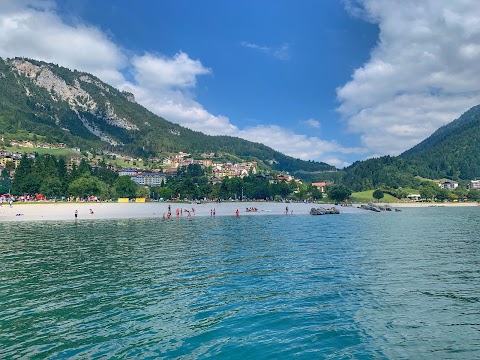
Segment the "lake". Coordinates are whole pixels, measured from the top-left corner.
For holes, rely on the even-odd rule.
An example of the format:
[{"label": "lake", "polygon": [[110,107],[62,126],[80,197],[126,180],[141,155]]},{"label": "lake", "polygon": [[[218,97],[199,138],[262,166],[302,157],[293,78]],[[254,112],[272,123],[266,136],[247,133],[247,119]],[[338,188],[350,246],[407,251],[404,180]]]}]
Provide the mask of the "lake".
[{"label": "lake", "polygon": [[471,359],[480,357],[480,207],[456,208],[406,208],[401,212],[354,212],[322,216],[296,215],[197,217],[167,220],[157,219],[134,219],[0,223],[0,358],[176,358],[189,359],[208,358],[253,359],[291,358],[377,359]]}]

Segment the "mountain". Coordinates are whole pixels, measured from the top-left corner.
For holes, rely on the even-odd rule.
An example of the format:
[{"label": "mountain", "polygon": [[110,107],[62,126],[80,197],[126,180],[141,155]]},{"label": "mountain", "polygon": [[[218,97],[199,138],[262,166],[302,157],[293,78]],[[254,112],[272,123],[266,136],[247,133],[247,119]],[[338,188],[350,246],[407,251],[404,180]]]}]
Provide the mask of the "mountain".
[{"label": "mountain", "polygon": [[354,163],[345,170],[342,182],[354,190],[371,189],[381,186],[398,187],[405,187],[418,186],[419,180],[415,176],[431,179],[437,179],[446,178],[454,180],[471,180],[480,177],[480,104],[468,110],[457,119],[443,126],[422,142],[396,157],[387,156]]},{"label": "mountain", "polygon": [[406,159],[417,166],[418,174],[423,177],[434,178],[445,178],[468,180],[480,177],[480,106],[477,105],[466,112],[458,119],[440,128],[429,137],[417,145],[400,155],[400,157]]},{"label": "mountain", "polygon": [[301,174],[336,170],[333,166],[324,163],[300,160],[285,155],[262,144],[228,136],[211,136],[188,129],[168,121],[152,113],[135,101],[133,94],[120,91],[88,73],[68,69],[57,65],[24,58],[0,59],[0,134],[23,140],[40,137],[49,142],[61,142],[84,149],[107,150],[143,158],[157,157],[180,151],[198,154],[206,152],[225,153],[248,159],[260,160],[275,170]]}]

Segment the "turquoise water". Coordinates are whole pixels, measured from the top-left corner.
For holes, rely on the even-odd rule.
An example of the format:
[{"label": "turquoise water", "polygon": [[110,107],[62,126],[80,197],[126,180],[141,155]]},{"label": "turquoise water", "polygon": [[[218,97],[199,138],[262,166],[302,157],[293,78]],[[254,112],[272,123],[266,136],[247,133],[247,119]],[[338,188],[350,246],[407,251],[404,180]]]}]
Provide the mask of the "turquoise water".
[{"label": "turquoise water", "polygon": [[359,212],[334,216],[282,216],[228,217],[163,220],[138,220],[0,223],[0,358],[182,358],[271,359],[275,358],[332,359],[439,359],[447,358],[470,359],[480,358],[480,207],[406,209],[398,213]]}]

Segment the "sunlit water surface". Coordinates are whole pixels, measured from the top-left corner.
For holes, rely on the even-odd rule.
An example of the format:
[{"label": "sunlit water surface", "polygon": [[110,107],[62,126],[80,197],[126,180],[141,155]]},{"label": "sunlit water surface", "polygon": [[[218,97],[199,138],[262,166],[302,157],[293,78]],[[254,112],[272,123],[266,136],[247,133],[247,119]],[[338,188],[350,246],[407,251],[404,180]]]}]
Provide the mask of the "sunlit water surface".
[{"label": "sunlit water surface", "polygon": [[0,223],[0,358],[184,358],[269,359],[273,358],[400,359],[480,358],[480,207],[405,209],[401,212],[379,213],[362,212],[327,216],[314,216],[200,217],[167,221],[158,219],[63,222]]}]

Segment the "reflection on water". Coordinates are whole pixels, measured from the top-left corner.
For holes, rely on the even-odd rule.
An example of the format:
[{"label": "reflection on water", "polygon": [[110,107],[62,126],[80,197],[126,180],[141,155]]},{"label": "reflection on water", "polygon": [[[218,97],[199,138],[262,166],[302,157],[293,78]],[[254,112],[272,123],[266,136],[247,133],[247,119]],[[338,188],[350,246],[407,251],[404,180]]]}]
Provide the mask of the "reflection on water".
[{"label": "reflection on water", "polygon": [[480,228],[478,221],[480,208],[430,208],[426,209],[406,209],[400,213],[390,213],[330,216],[288,216],[197,218],[168,221],[156,220],[127,220],[68,223],[0,223],[0,358],[22,357],[63,358],[70,356],[91,357],[217,357],[262,359],[280,357],[323,358],[478,358],[480,354]]}]

